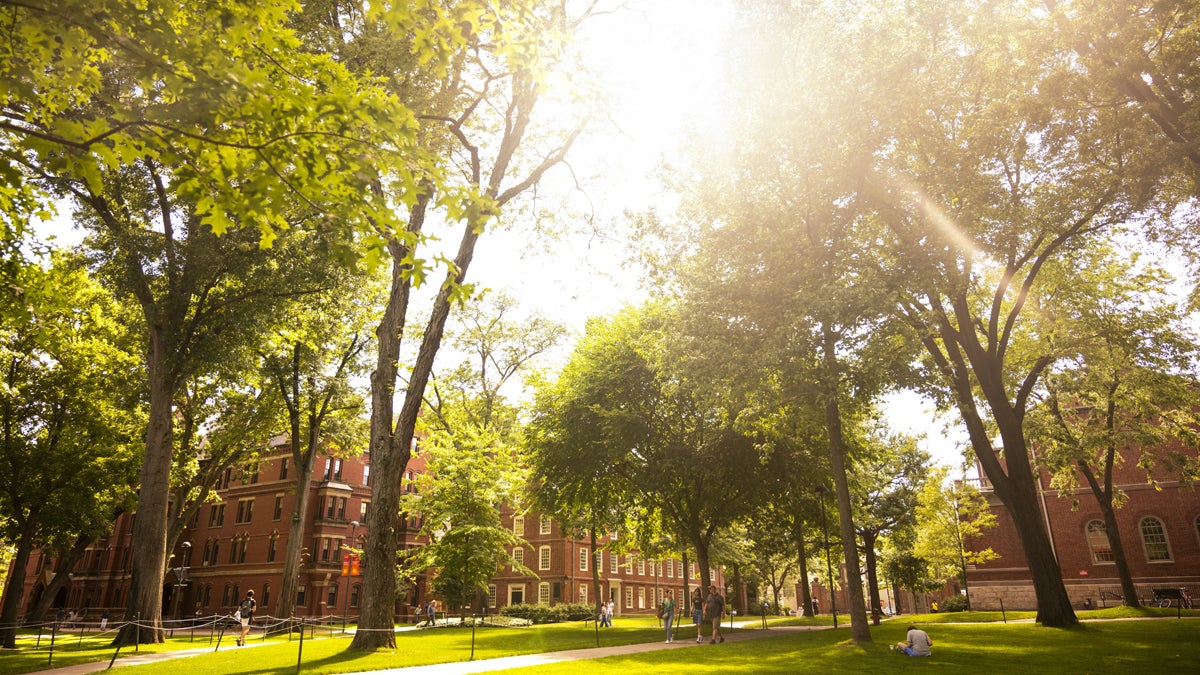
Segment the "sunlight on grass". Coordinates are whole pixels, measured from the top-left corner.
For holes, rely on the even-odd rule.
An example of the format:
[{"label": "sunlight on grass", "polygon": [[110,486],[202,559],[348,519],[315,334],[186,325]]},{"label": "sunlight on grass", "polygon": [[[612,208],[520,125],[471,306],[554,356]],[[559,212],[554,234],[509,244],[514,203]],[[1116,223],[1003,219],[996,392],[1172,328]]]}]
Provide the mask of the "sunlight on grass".
[{"label": "sunlight on grass", "polygon": [[[1099,621],[1071,629],[1048,629],[1034,623],[981,623],[987,612],[898,616],[872,629],[873,643],[853,644],[844,622],[838,631],[776,632],[762,638],[716,645],[696,645],[685,638],[695,630],[691,625],[681,626],[678,646],[646,653],[589,661],[585,669],[598,672],[719,673],[735,671],[759,673],[875,672],[1098,673],[1141,672],[1151,663],[1156,673],[1193,673],[1200,658],[1200,642],[1193,638],[1200,625],[1195,620]],[[397,649],[367,654],[347,651],[350,638],[321,636],[304,641],[302,659],[305,674],[340,673],[462,661],[471,658],[472,637],[470,629],[443,628],[397,633]],[[177,638],[163,645],[142,646],[142,652],[205,648],[203,653],[177,661],[121,668],[126,674],[186,671],[190,675],[259,675],[295,672],[301,643],[284,637],[238,649],[227,642],[213,654],[205,636],[193,643]],[[474,660],[595,647],[597,631],[590,624],[570,623],[518,628],[480,628],[476,632]],[[600,646],[660,642],[661,632],[653,618],[618,618],[616,628],[599,630]],[[935,642],[931,659],[913,659],[888,651],[888,645],[902,639],[908,622],[923,624]],[[26,651],[0,653],[0,675],[25,673],[46,669],[46,652]],[[110,646],[89,645],[85,638],[83,651],[56,650],[54,667],[89,661],[106,661],[113,655]],[[518,670],[539,673],[577,673],[584,668],[578,661]],[[1154,616],[1157,611],[1114,608],[1091,614],[1120,617]],[[824,618],[768,618],[771,626],[824,623]],[[728,636],[751,629],[743,629],[727,630]]]}]

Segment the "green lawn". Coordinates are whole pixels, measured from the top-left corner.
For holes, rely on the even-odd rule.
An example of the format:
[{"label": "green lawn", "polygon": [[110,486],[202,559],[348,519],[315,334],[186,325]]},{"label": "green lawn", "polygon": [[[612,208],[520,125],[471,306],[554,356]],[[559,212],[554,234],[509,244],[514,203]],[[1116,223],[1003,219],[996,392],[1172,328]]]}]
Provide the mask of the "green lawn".
[{"label": "green lawn", "polygon": [[[820,631],[739,642],[672,649],[589,662],[589,672],[718,673],[736,669],[749,673],[861,672],[878,671],[893,672],[1066,673],[1200,673],[1200,620],[1183,620],[1093,622],[1071,630],[1047,629],[1030,622],[984,623],[992,613],[958,613],[899,617],[873,628],[874,643],[858,646],[849,641],[844,622],[838,631]],[[302,672],[315,674],[370,670],[468,660],[471,653],[471,630],[457,627],[397,633],[397,650],[366,655],[347,652],[348,637],[305,639]],[[227,639],[220,652],[189,656],[184,660],[121,669],[124,674],[184,671],[191,675],[295,673],[299,643],[284,637],[242,648],[232,647]],[[571,623],[520,628],[481,628],[476,631],[475,659],[596,647],[596,633],[590,624]],[[618,618],[616,628],[599,630],[601,646],[660,641],[662,633],[653,619]],[[935,642],[933,659],[915,659],[888,652],[888,645],[902,638],[909,621],[923,623]],[[98,639],[91,645],[86,637],[81,651],[73,647],[78,637],[66,639],[55,652],[54,667],[85,661],[108,661],[114,650]],[[0,675],[27,673],[46,668],[46,651],[23,650],[0,652]],[[1084,617],[1147,617],[1166,612],[1117,608],[1090,613]],[[207,635],[193,643],[179,638],[143,650],[160,651],[207,647]],[[525,669],[539,673],[578,673],[580,662]],[[770,619],[770,625],[831,623],[827,616],[814,619]],[[694,633],[692,626],[681,627],[681,642]],[[1009,621],[1030,617],[1031,613],[1008,613]]]},{"label": "green lawn", "polygon": [[[1157,675],[1200,672],[1200,621],[1112,621],[1088,623],[1072,630],[1050,629],[1031,623],[990,624],[974,623],[925,625],[935,644],[931,658],[912,658],[889,651],[888,645],[903,639],[907,622],[893,621],[872,629],[874,642],[858,646],[848,640],[848,630],[793,634],[783,637],[614,657],[591,662],[589,672],[677,674],[718,673],[949,673],[1090,674],[1153,673]],[[578,663],[566,663],[505,671],[546,675],[582,672]]]}]

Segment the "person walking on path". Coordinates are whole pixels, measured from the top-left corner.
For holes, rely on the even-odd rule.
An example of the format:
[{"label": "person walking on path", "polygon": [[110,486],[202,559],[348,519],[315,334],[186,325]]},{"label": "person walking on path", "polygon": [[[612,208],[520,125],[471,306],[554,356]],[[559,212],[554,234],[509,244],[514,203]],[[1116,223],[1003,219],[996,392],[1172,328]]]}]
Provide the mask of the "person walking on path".
[{"label": "person walking on path", "polygon": [[609,628],[613,627],[613,623],[615,607],[615,604],[611,598],[610,598],[606,605],[606,623]]},{"label": "person walking on path", "polygon": [[701,644],[702,640],[703,612],[704,598],[700,587],[696,587],[693,592],[691,598],[691,614],[694,625],[695,624],[697,633],[696,642]]},{"label": "person walking on path", "polygon": [[712,623],[712,635],[710,640],[710,644],[722,643],[726,640],[721,633],[720,623],[724,614],[725,606],[725,599],[719,594],[715,585],[710,585],[709,592],[705,602],[705,610],[706,618]]},{"label": "person walking on path", "polygon": [[241,632],[239,639],[237,641],[238,646],[244,646],[246,638],[249,632],[252,618],[257,605],[254,595],[253,589],[246,591],[246,597],[242,600],[238,610],[240,614]]},{"label": "person walking on path", "polygon": [[673,643],[673,625],[675,609],[675,601],[672,590],[667,590],[661,606],[661,615],[664,622],[666,634],[666,643]]}]

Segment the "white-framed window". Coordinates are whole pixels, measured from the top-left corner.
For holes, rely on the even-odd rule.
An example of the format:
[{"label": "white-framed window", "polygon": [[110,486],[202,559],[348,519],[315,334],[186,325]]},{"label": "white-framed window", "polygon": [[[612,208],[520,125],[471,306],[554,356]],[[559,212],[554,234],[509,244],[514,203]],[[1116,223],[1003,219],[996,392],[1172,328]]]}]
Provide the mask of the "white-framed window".
[{"label": "white-framed window", "polygon": [[538,588],[538,604],[543,605],[548,605],[550,602],[550,598],[551,590],[549,582],[540,582]]},{"label": "white-framed window", "polygon": [[539,522],[539,534],[544,535],[552,534],[552,518],[546,515],[541,515]]},{"label": "white-framed window", "polygon": [[588,562],[589,558],[588,550],[585,548],[579,548],[579,571],[586,572],[589,570]]},{"label": "white-framed window", "polygon": [[637,555],[626,555],[625,574],[632,574],[634,567],[634,561]]},{"label": "white-framed window", "polygon": [[598,549],[595,553],[595,558],[594,562],[595,568],[600,573],[603,569],[603,551]]},{"label": "white-framed window", "polygon": [[1086,526],[1086,540],[1090,549],[1093,563],[1097,564],[1114,562],[1114,556],[1110,542],[1107,536],[1105,523],[1100,520],[1090,520]]},{"label": "white-framed window", "polygon": [[515,515],[513,518],[513,531],[516,536],[523,537],[524,535],[524,515]]},{"label": "white-framed window", "polygon": [[668,559],[666,562],[666,574],[668,578],[674,578],[675,574],[675,561],[672,559]]},{"label": "white-framed window", "polygon": [[549,570],[551,566],[551,546],[541,546],[539,549],[539,570]]},{"label": "white-framed window", "polygon": [[646,572],[646,561],[644,557],[638,556],[638,574],[641,576],[645,576]]},{"label": "white-framed window", "polygon": [[610,574],[617,574],[619,571],[619,555],[614,552],[609,552],[610,568]]},{"label": "white-framed window", "polygon": [[488,584],[487,588],[488,590],[488,600],[487,600],[489,608],[495,608],[497,605],[497,586],[494,584]]},{"label": "white-framed window", "polygon": [[512,552],[513,566],[514,571],[518,567],[524,565],[524,554],[525,552],[523,547],[514,547]]},{"label": "white-framed window", "polygon": [[1140,527],[1143,543],[1148,562],[1172,561],[1172,557],[1164,525],[1161,520],[1153,516],[1148,516],[1141,519]]},{"label": "white-framed window", "polygon": [[587,605],[588,603],[588,586],[585,584],[580,584],[578,594],[578,601],[580,604]]},{"label": "white-framed window", "polygon": [[633,608],[633,588],[628,585],[625,589],[625,606],[628,610]]},{"label": "white-framed window", "polygon": [[646,609],[646,595],[644,586],[638,589],[638,609]]}]

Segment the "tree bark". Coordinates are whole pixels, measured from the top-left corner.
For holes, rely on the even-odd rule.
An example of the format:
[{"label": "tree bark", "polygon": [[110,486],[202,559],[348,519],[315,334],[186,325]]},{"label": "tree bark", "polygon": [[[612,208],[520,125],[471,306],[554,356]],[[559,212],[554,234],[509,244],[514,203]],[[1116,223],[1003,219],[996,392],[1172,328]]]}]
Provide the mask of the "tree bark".
[{"label": "tree bark", "polygon": [[800,589],[799,599],[802,610],[802,615],[806,617],[813,617],[811,598],[811,592],[808,573],[807,562],[807,552],[804,537],[803,527],[802,525],[797,529],[796,536],[796,542],[799,565]]},{"label": "tree bark", "polygon": [[132,536],[133,553],[131,578],[126,607],[128,622],[114,638],[113,645],[163,642],[165,638],[162,628],[162,593],[165,575],[166,545],[168,522],[168,501],[173,450],[172,421],[172,403],[174,391],[169,373],[168,359],[161,328],[155,325],[154,316],[147,310],[150,340],[147,358],[149,389],[149,411],[145,453],[139,475],[139,496]]},{"label": "tree bark", "polygon": [[1126,606],[1133,607],[1141,606],[1125,552],[1112,500],[1112,467],[1116,448],[1110,447],[1108,451],[1107,462],[1105,469],[1105,487],[1100,486],[1094,473],[1085,462],[1080,461],[1079,468],[1084,475],[1104,517],[1107,537],[1111,548],[1118,574]]},{"label": "tree bark", "polygon": [[846,452],[840,417],[838,379],[839,369],[836,352],[837,340],[831,328],[827,324],[823,329],[823,356],[825,375],[827,382],[825,413],[832,473],[838,505],[840,527],[845,565],[854,565],[853,578],[849,580],[847,588],[850,606],[847,610],[851,617],[851,630],[854,641],[871,642],[871,634],[866,614],[861,581],[857,570],[859,558],[853,520],[845,458]]},{"label": "tree bark", "polygon": [[875,614],[879,613],[881,606],[880,598],[878,590],[877,559],[874,548],[878,535],[872,532],[863,532],[863,551],[866,565],[868,594],[870,613]]},{"label": "tree bark", "polygon": [[34,536],[32,524],[27,524],[17,545],[15,554],[10,564],[10,569],[3,606],[0,610],[0,643],[4,648],[16,649],[15,640],[20,604],[24,597],[24,588],[29,560],[34,547]]}]

